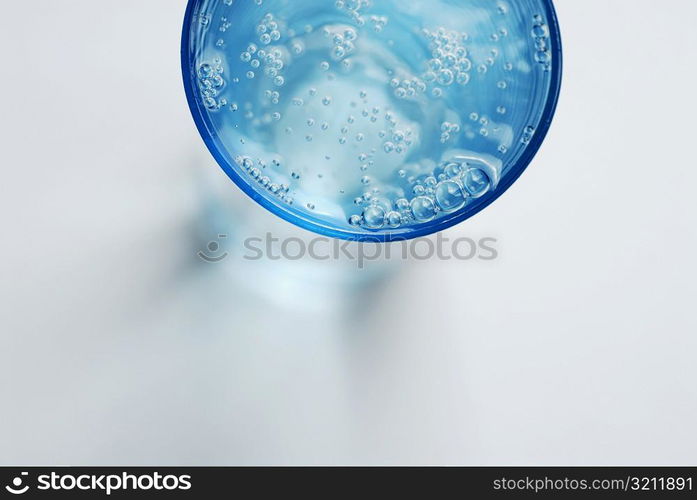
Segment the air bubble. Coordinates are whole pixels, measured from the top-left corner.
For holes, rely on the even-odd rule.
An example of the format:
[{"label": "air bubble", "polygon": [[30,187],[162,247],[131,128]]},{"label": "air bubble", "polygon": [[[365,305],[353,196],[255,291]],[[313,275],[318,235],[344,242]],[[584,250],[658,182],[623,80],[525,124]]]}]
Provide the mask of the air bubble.
[{"label": "air bubble", "polygon": [[441,183],[436,187],[435,194],[438,205],[444,212],[452,212],[461,208],[465,202],[465,196],[460,186],[455,181],[446,181]]},{"label": "air bubble", "polygon": [[436,214],[436,208],[432,199],[425,196],[417,196],[411,203],[411,209],[413,214],[417,221],[422,222],[426,222],[432,220]]},{"label": "air bubble", "polygon": [[478,168],[471,168],[463,175],[463,184],[468,193],[473,197],[477,198],[483,196],[490,189],[490,178],[484,171]]},{"label": "air bubble", "polygon": [[382,207],[376,206],[372,206],[363,211],[363,218],[365,226],[370,229],[378,229],[384,226],[385,222],[385,212]]}]

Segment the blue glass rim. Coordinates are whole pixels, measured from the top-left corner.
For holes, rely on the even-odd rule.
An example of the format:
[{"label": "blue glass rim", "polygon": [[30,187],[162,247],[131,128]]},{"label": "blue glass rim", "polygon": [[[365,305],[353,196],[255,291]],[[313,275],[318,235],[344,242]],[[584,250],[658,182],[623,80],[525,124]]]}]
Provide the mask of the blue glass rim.
[{"label": "blue glass rim", "polygon": [[376,243],[386,243],[423,237],[440,232],[461,223],[482,211],[504,194],[518,179],[531,163],[541,147],[547,135],[555,114],[561,90],[563,62],[561,36],[557,15],[552,0],[542,0],[549,28],[552,57],[551,76],[548,97],[536,132],[518,160],[501,180],[495,191],[472,211],[464,211],[424,224],[390,232],[374,233],[359,231],[342,230],[286,209],[260,194],[234,169],[215,142],[216,132],[208,119],[194,83],[196,79],[195,61],[190,46],[192,19],[201,0],[188,0],[183,27],[181,47],[181,67],[186,98],[196,126],[209,151],[226,174],[243,192],[268,211],[299,227],[324,236],[346,240]]}]

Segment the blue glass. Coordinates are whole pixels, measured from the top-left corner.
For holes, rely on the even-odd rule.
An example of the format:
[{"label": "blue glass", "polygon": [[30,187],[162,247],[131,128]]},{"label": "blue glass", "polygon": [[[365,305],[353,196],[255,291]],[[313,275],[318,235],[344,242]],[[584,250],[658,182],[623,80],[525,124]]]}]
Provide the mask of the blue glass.
[{"label": "blue glass", "polygon": [[194,119],[210,151],[230,178],[258,203],[279,216],[302,227],[332,237],[369,241],[388,241],[418,237],[437,232],[475,215],[502,194],[523,173],[544,140],[556,106],[561,80],[561,50],[558,23],[550,0],[190,0],[184,22],[182,56],[185,88]]}]

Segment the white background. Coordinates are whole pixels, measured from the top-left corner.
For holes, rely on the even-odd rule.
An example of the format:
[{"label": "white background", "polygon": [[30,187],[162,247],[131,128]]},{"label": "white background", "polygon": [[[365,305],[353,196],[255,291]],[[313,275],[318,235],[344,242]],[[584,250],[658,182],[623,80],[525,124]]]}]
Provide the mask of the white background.
[{"label": "white background", "polygon": [[[696,4],[693,0],[556,0],[565,49],[564,85],[558,112],[547,140],[526,174],[493,206],[446,235],[497,236],[502,257],[494,263],[412,262],[340,301],[343,307],[302,307],[336,290],[309,291],[296,302],[269,299],[245,289],[227,267],[203,264],[195,254],[208,240],[201,235],[201,198],[193,186],[205,175],[250,217],[265,217],[217,168],[196,132],[182,92],[178,50],[185,0],[38,0],[4,3],[0,24],[2,110],[0,114],[0,229],[0,464],[694,464],[697,460],[697,372],[695,163],[694,155]],[[292,278],[279,274],[273,287],[293,287]]]}]

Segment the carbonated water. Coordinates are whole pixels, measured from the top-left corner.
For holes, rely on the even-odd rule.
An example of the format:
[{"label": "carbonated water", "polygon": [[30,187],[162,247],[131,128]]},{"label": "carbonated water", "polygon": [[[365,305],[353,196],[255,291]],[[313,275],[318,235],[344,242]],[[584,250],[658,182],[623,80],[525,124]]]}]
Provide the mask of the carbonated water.
[{"label": "carbonated water", "polygon": [[222,165],[245,190],[275,212],[305,227],[336,236],[397,235],[407,237],[437,230],[476,212],[499,193],[508,177],[516,177],[529,161],[534,136],[550,117],[550,102],[555,100],[556,41],[550,3],[543,0],[191,0],[186,53],[190,66],[185,69],[203,130]]}]

